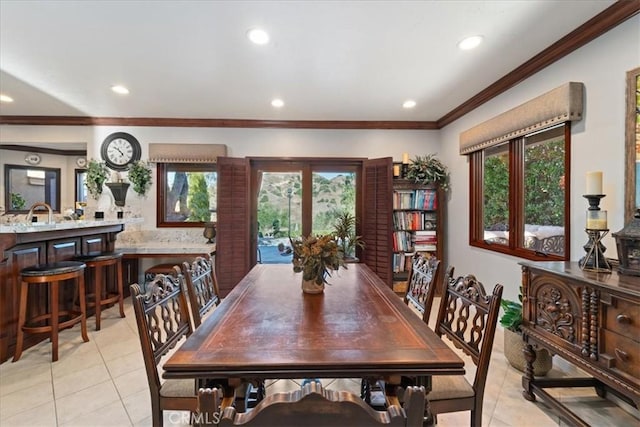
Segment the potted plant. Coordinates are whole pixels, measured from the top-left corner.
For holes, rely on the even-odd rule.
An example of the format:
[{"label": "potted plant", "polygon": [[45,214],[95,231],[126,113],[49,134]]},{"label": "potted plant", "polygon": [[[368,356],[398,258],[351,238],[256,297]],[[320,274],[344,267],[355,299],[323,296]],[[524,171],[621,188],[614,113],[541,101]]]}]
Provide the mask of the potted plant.
[{"label": "potted plant", "polygon": [[292,258],[293,268],[294,272],[302,272],[302,288],[305,293],[320,293],[324,291],[324,286],[327,282],[327,277],[331,275],[331,271],[337,271],[341,266],[345,267],[344,258],[344,254],[341,248],[335,240],[333,234],[303,237],[296,239],[291,239],[292,250],[293,254]]},{"label": "potted plant", "polygon": [[447,191],[449,187],[449,180],[450,178],[448,169],[440,160],[436,158],[434,154],[430,154],[423,156],[416,156],[408,166],[407,171],[406,178],[420,184],[437,184],[445,191]]},{"label": "potted plant", "polygon": [[[511,365],[520,371],[524,372],[526,363],[523,352],[526,343],[523,340],[521,329],[522,319],[522,296],[520,292],[519,297],[519,302],[503,299],[501,302],[501,306],[504,312],[500,319],[500,323],[504,328],[504,352],[505,356]],[[535,376],[543,376],[551,370],[552,366],[552,356],[544,349],[533,349],[536,353],[536,358],[533,365]]]},{"label": "potted plant", "polygon": [[335,238],[343,253],[346,262],[357,262],[355,255],[356,248],[364,248],[365,244],[361,237],[355,233],[356,220],[355,216],[346,211],[337,214],[336,221],[333,225],[333,230],[332,234]]},{"label": "potted plant", "polygon": [[128,171],[128,177],[129,181],[133,184],[133,188],[135,192],[141,196],[144,196],[151,185],[152,181],[152,173],[151,169],[146,162],[140,160],[131,164]]},{"label": "potted plant", "polygon": [[92,158],[87,165],[85,184],[88,191],[93,198],[97,200],[102,193],[104,183],[106,182],[108,175],[108,170],[104,162],[100,162]]}]

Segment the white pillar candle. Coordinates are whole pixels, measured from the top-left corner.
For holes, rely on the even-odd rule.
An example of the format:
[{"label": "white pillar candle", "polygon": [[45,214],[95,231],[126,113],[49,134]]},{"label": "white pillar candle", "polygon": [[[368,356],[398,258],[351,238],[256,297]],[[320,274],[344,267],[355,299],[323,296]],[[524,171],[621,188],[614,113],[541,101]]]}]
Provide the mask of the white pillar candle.
[{"label": "white pillar candle", "polygon": [[409,162],[409,157],[408,153],[403,153],[403,159],[402,163],[404,164],[408,164]]},{"label": "white pillar candle", "polygon": [[595,171],[591,172],[588,172],[586,176],[586,190],[585,195],[598,195],[602,194],[603,173],[600,171]]}]

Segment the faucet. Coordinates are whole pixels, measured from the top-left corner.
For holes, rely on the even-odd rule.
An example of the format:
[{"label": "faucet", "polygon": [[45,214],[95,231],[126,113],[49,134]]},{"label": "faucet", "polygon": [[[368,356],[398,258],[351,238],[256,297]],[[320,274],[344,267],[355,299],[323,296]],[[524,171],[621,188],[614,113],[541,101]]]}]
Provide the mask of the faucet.
[{"label": "faucet", "polygon": [[38,202],[36,203],[35,203],[31,206],[26,218],[27,222],[31,221],[34,211],[37,207],[45,207],[48,211],[48,217],[47,224],[51,224],[54,223],[53,218],[53,211],[50,205],[46,203],[42,202]]}]

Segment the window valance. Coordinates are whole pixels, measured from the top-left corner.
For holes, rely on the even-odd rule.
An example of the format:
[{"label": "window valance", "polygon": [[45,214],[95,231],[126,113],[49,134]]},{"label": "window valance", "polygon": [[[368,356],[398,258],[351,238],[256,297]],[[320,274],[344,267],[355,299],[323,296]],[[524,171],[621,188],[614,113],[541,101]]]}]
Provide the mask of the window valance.
[{"label": "window valance", "polygon": [[227,147],[223,144],[173,144],[149,143],[149,162],[160,163],[213,163],[217,162],[217,157],[227,156]]},{"label": "window valance", "polygon": [[569,82],[527,102],[461,133],[460,138],[460,154],[467,154],[490,147],[520,136],[528,134],[540,129],[564,122],[581,120],[583,113],[583,82]]}]

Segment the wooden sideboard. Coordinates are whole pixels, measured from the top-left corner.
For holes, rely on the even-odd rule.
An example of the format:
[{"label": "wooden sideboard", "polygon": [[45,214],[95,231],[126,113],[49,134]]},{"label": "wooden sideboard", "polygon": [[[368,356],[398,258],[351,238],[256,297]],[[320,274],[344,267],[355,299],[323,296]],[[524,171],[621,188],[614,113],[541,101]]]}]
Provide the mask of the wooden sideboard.
[{"label": "wooden sideboard", "polygon": [[[110,251],[114,249],[117,234],[124,229],[124,224],[105,221],[104,225],[91,225],[68,228],[40,229],[30,232],[14,232],[0,233],[0,364],[14,355],[17,331],[20,275],[21,269],[38,264],[68,260],[80,255],[85,255],[92,252]],[[29,311],[34,314],[44,313],[48,308],[47,294],[43,289],[31,293],[34,297],[29,300]],[[47,338],[47,334],[36,334],[25,337],[25,349]],[[62,298],[73,298],[73,296],[64,294]]]},{"label": "wooden sideboard", "polygon": [[[528,362],[522,382],[524,388],[523,395],[528,400],[535,401],[537,395],[574,425],[588,425],[544,390],[545,388],[566,387],[595,387],[596,392],[603,397],[609,392],[636,407],[640,408],[640,277],[620,275],[615,271],[608,273],[598,273],[581,270],[576,262],[523,262],[522,267],[523,320],[523,337],[528,344],[525,350],[525,357]],[[558,379],[534,378],[532,362],[536,359],[532,346],[544,348],[573,364],[591,376],[587,378],[568,378]]]}]

